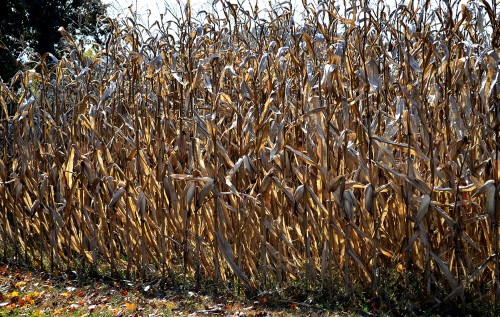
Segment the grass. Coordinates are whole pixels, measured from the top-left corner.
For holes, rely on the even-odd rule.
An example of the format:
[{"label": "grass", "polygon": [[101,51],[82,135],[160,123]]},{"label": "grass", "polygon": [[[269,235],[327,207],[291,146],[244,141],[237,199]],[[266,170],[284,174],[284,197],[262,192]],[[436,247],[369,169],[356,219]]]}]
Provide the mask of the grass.
[{"label": "grass", "polygon": [[467,303],[455,302],[451,304],[433,305],[430,299],[427,305],[422,299],[425,295],[421,282],[411,282],[407,285],[400,285],[400,272],[395,271],[382,277],[385,282],[381,284],[380,298],[373,298],[361,281],[352,281],[355,286],[349,294],[345,292],[341,278],[332,281],[325,289],[312,289],[300,281],[289,283],[286,287],[260,291],[229,283],[220,284],[203,278],[202,286],[197,286],[195,279],[180,279],[163,282],[159,280],[150,282],[132,281],[123,278],[110,278],[110,272],[100,276],[92,272],[77,274],[73,271],[61,272],[57,271],[51,272],[44,268],[27,266],[21,263],[0,263],[0,316],[121,316],[125,315],[144,316],[200,316],[210,314],[229,316],[370,316],[488,316],[495,311],[484,298],[476,298],[478,291],[471,291],[466,295],[474,300]]},{"label": "grass", "polygon": [[184,285],[172,285],[159,287],[158,285],[135,283],[129,281],[89,278],[82,276],[71,279],[64,275],[52,274],[31,268],[2,263],[0,267],[0,316],[121,316],[125,315],[144,316],[175,316],[217,314],[228,316],[291,316],[307,314],[314,316],[347,316],[351,314],[322,309],[318,306],[310,305],[302,306],[261,296],[253,299],[240,296],[225,291],[214,294],[213,286],[206,284],[200,292],[188,291]]}]

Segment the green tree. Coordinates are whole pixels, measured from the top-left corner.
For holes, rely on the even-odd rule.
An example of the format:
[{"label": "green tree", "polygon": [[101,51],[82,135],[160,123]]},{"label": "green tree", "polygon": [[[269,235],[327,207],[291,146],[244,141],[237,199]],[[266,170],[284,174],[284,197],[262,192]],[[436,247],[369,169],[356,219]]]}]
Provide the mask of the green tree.
[{"label": "green tree", "polygon": [[41,54],[48,52],[57,55],[61,35],[57,30],[62,26],[69,30],[73,30],[82,36],[92,36],[97,42],[101,41],[104,30],[98,27],[98,18],[106,13],[107,5],[103,4],[101,0],[1,0],[0,5],[0,77],[5,81],[11,78],[19,68],[17,57],[23,48],[28,47]]}]

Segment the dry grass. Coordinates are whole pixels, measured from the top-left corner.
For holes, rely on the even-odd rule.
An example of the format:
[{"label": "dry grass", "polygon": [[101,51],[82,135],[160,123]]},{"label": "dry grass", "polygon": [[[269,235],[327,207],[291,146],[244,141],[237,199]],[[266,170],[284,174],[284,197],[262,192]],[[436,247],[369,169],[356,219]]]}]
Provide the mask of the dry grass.
[{"label": "dry grass", "polygon": [[188,6],[177,20],[157,24],[157,34],[132,19],[106,22],[111,30],[105,47],[94,46],[95,56],[63,29],[68,54],[56,63],[47,54],[33,61],[9,83],[0,86],[3,149],[0,164],[0,218],[5,257],[49,259],[51,267],[66,268],[81,265],[142,278],[168,277],[181,273],[198,281],[204,277],[220,281],[235,279],[243,285],[262,288],[301,279],[307,287],[329,288],[334,277],[341,274],[347,294],[358,280],[378,294],[383,272],[397,269],[404,277],[411,271],[422,278],[427,295],[439,302],[462,296],[470,289],[492,288],[484,295],[499,301],[499,236],[500,204],[494,190],[500,185],[498,161],[499,129],[499,21],[495,19],[496,6],[486,1],[463,5],[442,3],[438,8],[429,8],[429,0],[390,10],[381,3],[365,10],[360,3],[346,12],[332,6],[307,4],[303,26],[293,23],[291,4],[285,3],[275,9],[245,12],[223,0],[225,11],[192,15]]}]

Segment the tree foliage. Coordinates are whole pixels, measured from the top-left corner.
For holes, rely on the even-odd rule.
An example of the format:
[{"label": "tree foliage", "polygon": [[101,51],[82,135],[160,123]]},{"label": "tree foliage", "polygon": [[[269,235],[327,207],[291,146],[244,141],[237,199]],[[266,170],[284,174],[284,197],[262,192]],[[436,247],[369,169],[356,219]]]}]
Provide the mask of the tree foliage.
[{"label": "tree foliage", "polygon": [[0,76],[4,81],[12,77],[18,68],[17,57],[23,48],[29,47],[41,54],[48,52],[56,55],[59,50],[58,44],[62,34],[56,31],[62,26],[69,30],[73,29],[83,36],[92,36],[99,42],[103,34],[103,30],[97,27],[97,21],[99,17],[105,14],[107,5],[103,4],[101,0],[2,0],[0,4]]}]

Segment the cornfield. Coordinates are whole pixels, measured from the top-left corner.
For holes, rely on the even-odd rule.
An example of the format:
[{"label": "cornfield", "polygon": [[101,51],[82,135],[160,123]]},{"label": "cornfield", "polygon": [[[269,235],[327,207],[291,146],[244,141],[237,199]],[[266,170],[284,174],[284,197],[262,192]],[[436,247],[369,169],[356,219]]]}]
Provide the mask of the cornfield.
[{"label": "cornfield", "polygon": [[329,289],[337,276],[347,294],[360,282],[376,296],[386,271],[398,271],[402,281],[411,273],[423,281],[424,292],[437,303],[463,298],[469,289],[481,289],[493,302],[500,303],[499,223],[500,149],[499,59],[500,25],[497,4],[486,1],[450,2],[410,1],[408,5],[388,6],[357,1],[337,7],[329,1],[306,2],[301,22],[294,21],[294,9],[288,1],[267,10],[254,5],[250,11],[226,0],[214,1],[225,10],[193,14],[189,1],[178,17],[145,25],[132,17],[118,21],[109,19],[102,22],[110,30],[104,47],[77,39],[61,27],[66,52],[60,60],[49,54],[33,56],[9,83],[0,83],[1,126],[0,205],[2,257],[27,260],[59,270],[78,267],[139,279],[165,279],[180,275],[199,283],[204,280],[234,281],[246,287],[264,289],[301,280],[308,289]]}]

